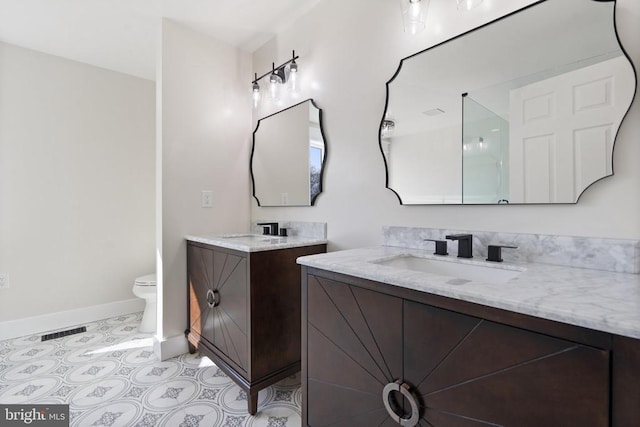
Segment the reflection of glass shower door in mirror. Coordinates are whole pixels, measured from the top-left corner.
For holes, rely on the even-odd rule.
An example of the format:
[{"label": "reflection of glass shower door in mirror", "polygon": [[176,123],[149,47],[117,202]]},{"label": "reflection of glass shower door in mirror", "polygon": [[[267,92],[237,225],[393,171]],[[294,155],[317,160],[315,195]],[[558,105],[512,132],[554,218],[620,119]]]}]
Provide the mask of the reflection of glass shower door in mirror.
[{"label": "reflection of glass shower door in mirror", "polygon": [[507,121],[490,110],[467,96],[463,95],[463,155],[463,204],[492,204],[509,201],[508,184],[508,132],[509,126]]},{"label": "reflection of glass shower door in mirror", "polygon": [[510,142],[512,167],[510,178],[512,200],[517,203],[572,203],[592,183],[603,177],[612,175],[612,156],[615,134],[631,100],[635,85],[634,76],[626,72],[629,62],[621,55],[614,58],[514,89],[510,93]]}]

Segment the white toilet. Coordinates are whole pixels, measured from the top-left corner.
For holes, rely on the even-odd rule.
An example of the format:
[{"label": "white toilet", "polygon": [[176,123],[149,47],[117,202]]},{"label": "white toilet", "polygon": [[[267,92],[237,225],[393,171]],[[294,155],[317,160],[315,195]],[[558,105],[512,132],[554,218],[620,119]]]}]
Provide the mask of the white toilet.
[{"label": "white toilet", "polygon": [[155,333],[156,329],[156,301],[157,295],[156,278],[156,274],[149,274],[135,279],[133,290],[134,296],[145,299],[145,307],[142,319],[139,327],[139,331],[145,333]]}]

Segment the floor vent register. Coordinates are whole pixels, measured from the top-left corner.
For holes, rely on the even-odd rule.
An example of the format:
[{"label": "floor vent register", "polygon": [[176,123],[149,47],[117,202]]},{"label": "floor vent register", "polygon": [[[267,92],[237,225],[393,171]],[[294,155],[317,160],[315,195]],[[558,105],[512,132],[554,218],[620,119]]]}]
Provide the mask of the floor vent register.
[{"label": "floor vent register", "polygon": [[41,340],[42,341],[46,341],[59,338],[64,337],[75,334],[86,332],[86,328],[87,327],[84,326],[80,327],[63,331],[42,335]]}]

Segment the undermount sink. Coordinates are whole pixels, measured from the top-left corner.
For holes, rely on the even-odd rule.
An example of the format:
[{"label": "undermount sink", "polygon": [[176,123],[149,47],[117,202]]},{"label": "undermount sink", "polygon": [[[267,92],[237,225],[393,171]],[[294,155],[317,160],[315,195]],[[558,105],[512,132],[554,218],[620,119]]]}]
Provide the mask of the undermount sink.
[{"label": "undermount sink", "polygon": [[500,284],[505,283],[521,274],[525,270],[514,267],[506,268],[504,266],[482,265],[466,263],[455,260],[443,260],[419,257],[411,255],[404,255],[389,259],[374,261],[374,263],[391,267],[440,275],[466,280]]}]

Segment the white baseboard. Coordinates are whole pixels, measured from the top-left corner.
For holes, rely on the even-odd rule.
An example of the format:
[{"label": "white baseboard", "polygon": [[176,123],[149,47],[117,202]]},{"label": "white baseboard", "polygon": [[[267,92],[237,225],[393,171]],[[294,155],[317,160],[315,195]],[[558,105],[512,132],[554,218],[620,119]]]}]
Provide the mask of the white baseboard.
[{"label": "white baseboard", "polygon": [[93,306],[48,314],[13,320],[0,322],[0,341],[25,336],[66,329],[73,326],[77,326],[82,324],[131,313],[143,311],[145,302],[143,299],[137,298],[114,302]]},{"label": "white baseboard", "polygon": [[154,352],[158,359],[162,361],[184,354],[188,352],[188,342],[185,336],[183,334],[172,337],[165,338],[160,342],[157,337],[154,337]]}]

